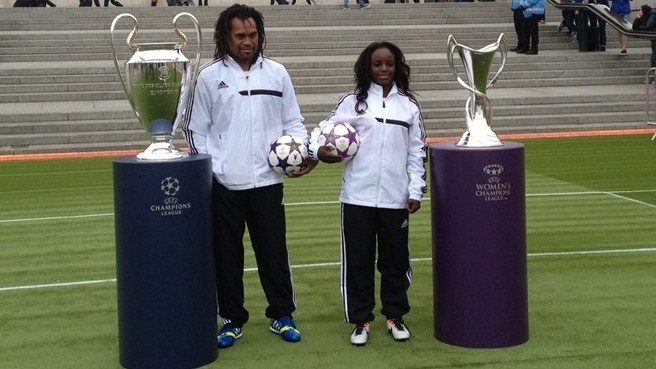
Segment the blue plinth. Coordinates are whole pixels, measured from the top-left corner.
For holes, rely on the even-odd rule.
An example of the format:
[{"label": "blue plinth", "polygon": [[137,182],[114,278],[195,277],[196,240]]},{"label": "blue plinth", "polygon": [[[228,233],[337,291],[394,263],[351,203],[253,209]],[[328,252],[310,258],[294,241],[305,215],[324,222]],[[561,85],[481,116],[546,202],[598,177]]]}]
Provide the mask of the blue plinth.
[{"label": "blue plinth", "polygon": [[430,145],[431,171],[435,336],[439,341],[458,346],[473,348],[497,348],[517,345],[528,341],[528,309],[526,251],[524,145],[513,142],[504,142],[503,146],[483,149],[457,147],[453,142]]},{"label": "blue plinth", "polygon": [[119,158],[114,161],[114,183],[119,353],[119,362],[123,367],[131,369],[181,369],[196,368],[213,362],[218,356],[216,341],[216,312],[212,220],[212,178],[210,157],[206,155],[193,155],[182,159],[163,161],[144,161],[133,157]]}]

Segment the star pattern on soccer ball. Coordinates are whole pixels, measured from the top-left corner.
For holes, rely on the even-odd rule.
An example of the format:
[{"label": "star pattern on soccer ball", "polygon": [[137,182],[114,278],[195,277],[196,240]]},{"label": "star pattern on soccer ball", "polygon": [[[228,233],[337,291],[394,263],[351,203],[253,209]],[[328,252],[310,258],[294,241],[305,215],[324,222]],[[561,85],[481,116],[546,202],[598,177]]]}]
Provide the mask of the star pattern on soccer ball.
[{"label": "star pattern on soccer ball", "polygon": [[268,156],[268,160],[269,164],[273,170],[281,174],[289,175],[302,169],[306,164],[308,155],[307,150],[307,146],[298,138],[288,135],[286,136],[282,136],[271,144]]},{"label": "star pattern on soccer ball", "polygon": [[295,141],[297,140],[292,139],[290,143],[289,142],[290,152],[298,151],[302,143]]}]

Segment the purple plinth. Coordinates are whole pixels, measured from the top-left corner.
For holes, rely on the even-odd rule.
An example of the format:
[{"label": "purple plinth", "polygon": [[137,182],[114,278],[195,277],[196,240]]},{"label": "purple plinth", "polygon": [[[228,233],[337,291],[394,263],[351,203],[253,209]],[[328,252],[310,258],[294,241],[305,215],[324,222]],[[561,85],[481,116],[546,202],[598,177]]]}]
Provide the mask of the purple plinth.
[{"label": "purple plinth", "polygon": [[504,142],[503,146],[490,148],[458,148],[453,142],[430,145],[431,175],[434,299],[435,337],[441,342],[469,348],[496,348],[520,345],[528,340],[528,310],[526,252],[524,156],[524,145],[514,142]]}]

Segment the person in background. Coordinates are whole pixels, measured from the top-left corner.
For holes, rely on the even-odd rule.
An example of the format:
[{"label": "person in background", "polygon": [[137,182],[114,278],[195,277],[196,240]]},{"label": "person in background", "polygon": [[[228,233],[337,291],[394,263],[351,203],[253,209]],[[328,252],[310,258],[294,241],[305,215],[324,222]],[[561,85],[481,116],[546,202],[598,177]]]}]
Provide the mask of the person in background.
[{"label": "person in background", "polygon": [[[599,51],[605,51],[607,42],[606,21],[602,17],[598,17],[594,12],[590,12],[589,16],[590,26],[599,30]],[[609,6],[608,0],[589,0],[588,3],[594,3],[602,5]]]},{"label": "person in background", "polygon": [[539,28],[538,24],[544,15],[545,11],[544,4],[544,0],[522,0],[519,7],[523,9],[524,19],[522,23],[521,33],[523,49],[517,51],[517,53],[522,53],[528,55],[538,55],[539,33]]},{"label": "person in background", "polygon": [[[562,20],[557,29],[559,33],[565,26],[568,30],[568,36],[575,39],[577,36],[576,24],[575,20],[576,20],[577,11],[573,9],[564,9],[561,11],[562,15]],[[571,3],[580,3],[584,0],[570,0]]]},{"label": "person in background", "polygon": [[[630,0],[612,0],[610,9],[612,13],[625,20],[625,21],[629,21],[629,17],[631,12]],[[620,44],[620,56],[627,56],[628,37],[622,33],[618,32]]]},{"label": "person in background", "polygon": [[[350,340],[353,345],[361,346],[367,343],[375,305],[375,268],[381,273],[380,287],[381,313],[385,316],[387,330],[397,342],[408,340],[411,334],[403,318],[410,310],[407,292],[412,278],[409,244],[409,214],[420,210],[422,197],[426,190],[426,154],[425,133],[421,108],[409,87],[410,69],[401,50],[393,42],[372,42],[361,53],[354,66],[356,88],[341,96],[335,109],[312,132],[309,147],[312,158],[329,164],[342,161],[331,146],[319,146],[318,137],[323,127],[332,122],[348,122],[358,133],[361,142],[357,153],[344,164],[341,194],[341,290],[346,322],[353,324]],[[312,161],[305,170],[310,171],[319,161]]]},{"label": "person in background", "polygon": [[[371,3],[365,3],[364,0],[357,0],[358,5],[359,3],[359,8],[362,9],[367,8],[371,6]],[[347,10],[350,9],[349,6],[349,0],[343,0],[343,9]]]},{"label": "person in background", "polygon": [[517,41],[517,46],[510,49],[510,51],[516,52],[520,50],[524,50],[526,49],[522,43],[521,31],[523,20],[523,10],[520,6],[521,0],[510,0],[510,8],[513,13],[513,20],[514,28],[516,33]]},{"label": "person in background", "polygon": [[269,167],[267,157],[270,144],[284,134],[295,136],[307,142],[308,133],[305,127],[290,76],[284,66],[263,55],[266,39],[263,15],[255,8],[241,4],[233,4],[220,13],[214,29],[215,50],[214,59],[199,68],[193,100],[185,113],[181,127],[192,154],[205,153],[212,158],[216,272],[217,311],[223,323],[217,333],[218,348],[230,348],[242,335],[244,326],[249,319],[249,313],[244,306],[244,233],[247,226],[255,256],[260,281],[268,303],[264,315],[270,319],[269,329],[290,343],[302,340],[292,316],[296,308],[295,292],[286,242],[286,227],[282,177]]},{"label": "person in background", "polygon": [[[632,27],[633,30],[654,32],[656,29],[656,14],[649,5],[645,4],[641,6],[641,7],[636,17],[633,22]],[[656,68],[656,40],[651,38],[651,47],[650,68]],[[655,81],[650,81],[651,84]]]},{"label": "person in background", "polygon": [[55,4],[49,0],[16,0],[14,4],[13,3],[13,7],[44,7],[48,6],[52,7],[56,7],[56,4]]}]

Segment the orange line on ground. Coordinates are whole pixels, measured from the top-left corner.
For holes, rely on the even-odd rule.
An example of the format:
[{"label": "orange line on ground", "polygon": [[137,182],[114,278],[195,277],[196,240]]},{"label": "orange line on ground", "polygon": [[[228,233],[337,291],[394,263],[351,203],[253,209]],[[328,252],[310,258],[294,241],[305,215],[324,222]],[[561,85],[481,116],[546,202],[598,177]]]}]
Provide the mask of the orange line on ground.
[{"label": "orange line on ground", "polygon": [[[534,139],[555,138],[578,137],[607,136],[635,135],[646,134],[653,135],[653,130],[649,129],[633,129],[631,130],[613,130],[591,131],[558,132],[523,133],[521,134],[511,134],[499,135],[499,138],[503,140],[522,139]],[[426,139],[427,143],[436,143],[443,142],[458,141],[460,137],[432,137]]]},{"label": "orange line on ground", "polygon": [[0,155],[0,162],[7,161],[43,160],[54,159],[88,158],[95,157],[99,157],[130,156],[138,154],[140,150],[117,150],[113,151],[80,152],[56,153],[28,154],[4,155]]},{"label": "orange line on ground", "polygon": [[[653,129],[633,129],[631,130],[613,130],[591,131],[557,132],[528,133],[499,135],[500,139],[504,140],[519,139],[534,139],[555,138],[578,137],[605,136],[637,135],[642,134],[653,135]],[[112,151],[80,152],[58,153],[28,154],[0,155],[0,162],[15,161],[61,159],[104,157],[133,156],[140,152],[139,150],[116,150]],[[426,140],[428,144],[443,142],[458,141],[459,137],[431,137]]]}]

